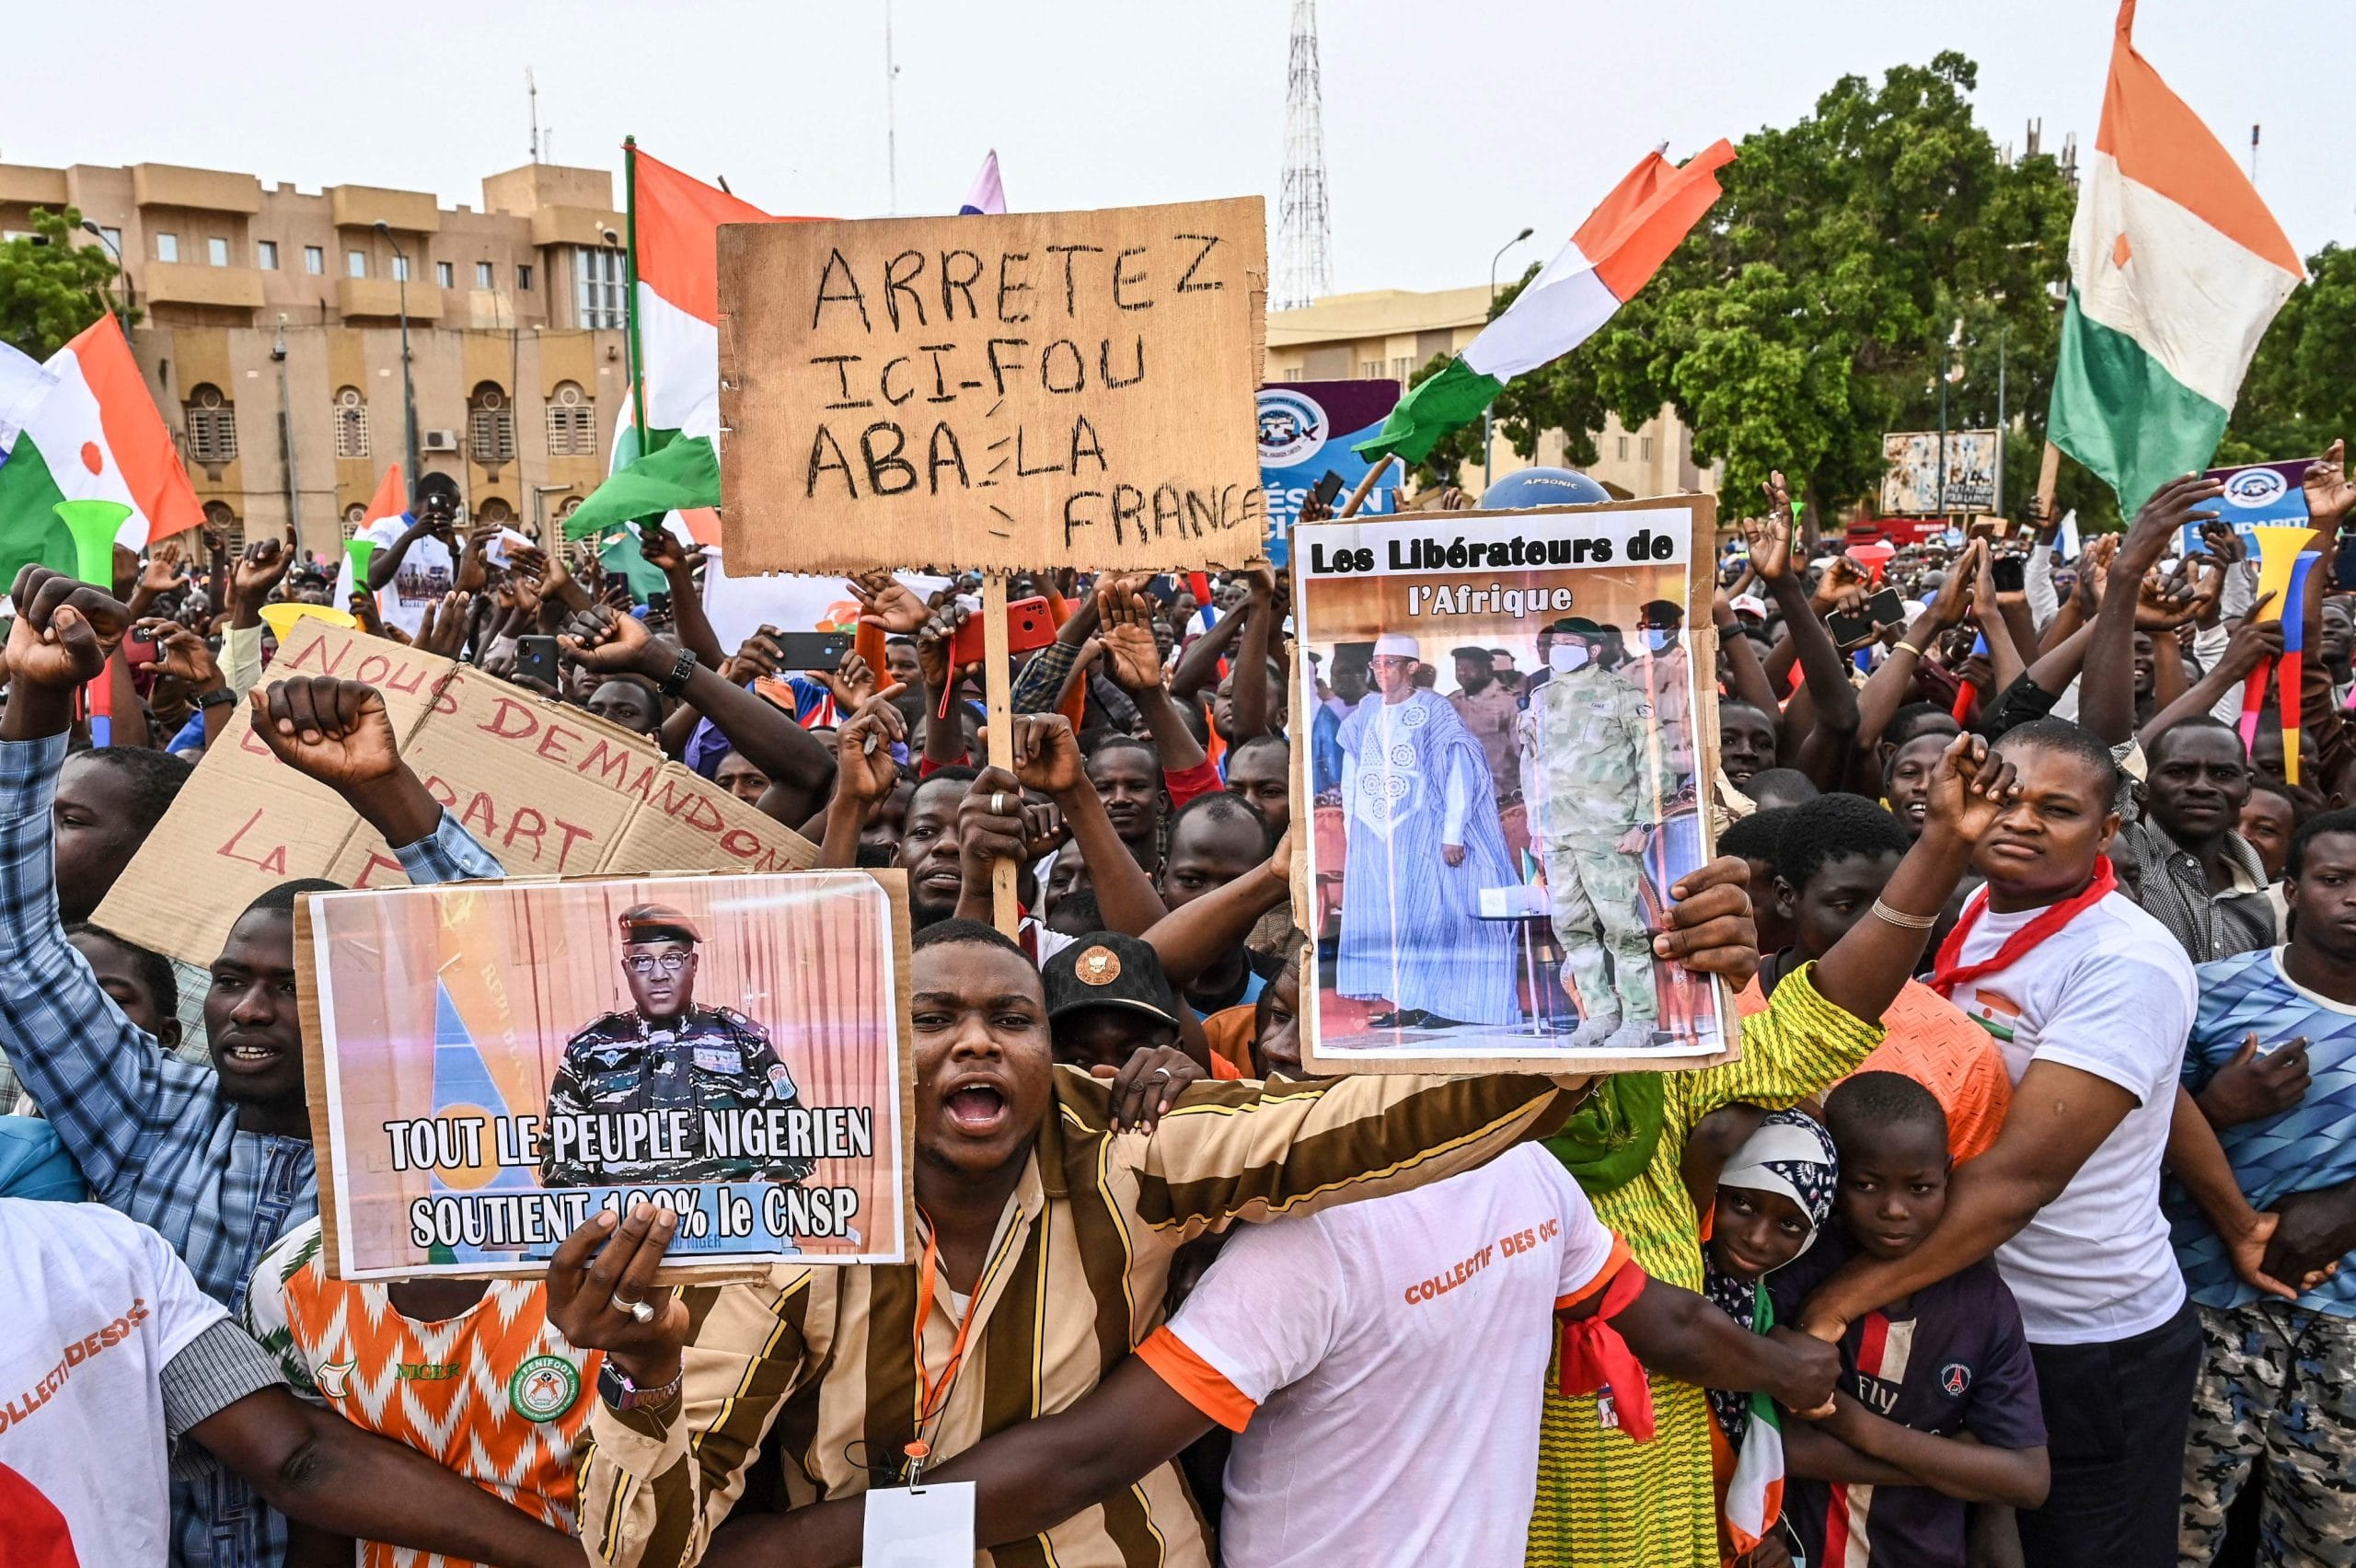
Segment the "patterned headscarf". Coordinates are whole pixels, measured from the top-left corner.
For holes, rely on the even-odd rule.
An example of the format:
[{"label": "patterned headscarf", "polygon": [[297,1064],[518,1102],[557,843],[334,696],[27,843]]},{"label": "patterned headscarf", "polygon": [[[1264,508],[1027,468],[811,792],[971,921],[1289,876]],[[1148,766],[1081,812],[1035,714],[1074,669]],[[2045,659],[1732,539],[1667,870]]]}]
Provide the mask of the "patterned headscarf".
[{"label": "patterned headscarf", "polygon": [[[1807,1251],[1831,1214],[1837,1183],[1838,1159],[1828,1131],[1813,1118],[1794,1109],[1771,1113],[1727,1162],[1719,1178],[1719,1185],[1774,1193],[1791,1199],[1806,1217],[1810,1229],[1795,1258]],[[1759,1284],[1721,1272],[1705,1247],[1705,1295],[1745,1330],[1761,1330]],[[1745,1391],[1709,1389],[1708,1395],[1714,1412],[1732,1446],[1738,1451],[1748,1428],[1750,1395]]]}]

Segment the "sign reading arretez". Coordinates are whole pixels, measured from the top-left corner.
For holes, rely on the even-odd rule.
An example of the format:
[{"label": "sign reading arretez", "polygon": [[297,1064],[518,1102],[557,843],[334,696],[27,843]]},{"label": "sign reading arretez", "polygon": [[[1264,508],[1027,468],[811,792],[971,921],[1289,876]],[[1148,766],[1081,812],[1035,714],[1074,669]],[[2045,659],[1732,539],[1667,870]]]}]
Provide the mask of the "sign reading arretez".
[{"label": "sign reading arretez", "polygon": [[1254,198],[1075,213],[722,226],[718,240],[723,541],[733,571],[834,572],[921,560],[1009,572],[1064,562],[1157,571],[1241,565],[1262,555],[1266,526],[1253,421],[1263,350],[1266,268],[1263,202]]}]

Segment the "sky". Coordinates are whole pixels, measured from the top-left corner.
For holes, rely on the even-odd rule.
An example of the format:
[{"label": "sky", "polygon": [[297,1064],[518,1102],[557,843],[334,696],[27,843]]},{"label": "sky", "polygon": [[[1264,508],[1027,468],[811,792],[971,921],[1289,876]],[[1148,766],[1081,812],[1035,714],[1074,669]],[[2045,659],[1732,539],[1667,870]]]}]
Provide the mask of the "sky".
[{"label": "sky", "polygon": [[[898,0],[890,12],[897,77],[887,113],[884,0],[666,0],[326,6],[267,0],[207,6],[121,0],[96,31],[79,6],[25,6],[10,20],[12,76],[0,101],[0,162],[43,165],[160,162],[247,171],[308,190],[341,182],[432,190],[447,204],[479,204],[481,177],[529,160],[525,67],[535,72],[547,160],[617,170],[622,137],[774,213],[847,217],[954,212],[987,149],[999,151],[1011,205],[1035,211],[1264,194],[1273,235],[1283,168],[1289,0]],[[2020,144],[2027,121],[2041,118],[2047,147],[2092,143],[2116,10],[2112,0],[1649,0],[1642,6],[1569,0],[1325,0],[1319,16],[1334,289],[1437,289],[1484,282],[1494,252],[1527,224],[1539,236],[1507,254],[1506,277],[1558,245],[1621,174],[1662,140],[1680,160],[1718,137],[1795,121],[1834,80],[1958,50],[1979,63],[1978,117],[2000,144]],[[2329,77],[2302,68],[2339,45],[2344,0],[2141,0],[2138,47],[2239,157],[2262,122],[2258,186],[2302,253],[2356,239],[2356,124]]]}]

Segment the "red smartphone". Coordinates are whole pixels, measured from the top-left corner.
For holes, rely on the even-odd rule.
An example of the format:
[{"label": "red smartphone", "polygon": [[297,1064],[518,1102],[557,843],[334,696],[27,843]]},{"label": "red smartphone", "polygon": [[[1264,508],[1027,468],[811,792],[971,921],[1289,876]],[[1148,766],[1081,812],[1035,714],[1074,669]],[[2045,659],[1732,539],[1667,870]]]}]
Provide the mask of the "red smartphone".
[{"label": "red smartphone", "polygon": [[[1022,652],[1041,648],[1055,640],[1057,629],[1049,614],[1047,599],[1041,595],[1010,603],[1007,607],[1009,652]],[[953,678],[941,696],[940,712],[944,718],[949,709],[951,696],[957,688],[954,670],[986,659],[985,623],[982,615],[977,612],[958,628],[950,646]]]},{"label": "red smartphone", "polygon": [[[1047,600],[1042,595],[1011,603],[1008,606],[1008,647],[1010,653],[1035,650],[1054,640],[1057,629],[1049,617]],[[984,619],[978,613],[961,625],[953,639],[951,657],[956,666],[982,660],[986,657]]]},{"label": "red smartphone", "polygon": [[123,638],[121,647],[125,659],[133,668],[155,663],[158,657],[158,641],[152,633],[132,631]]}]

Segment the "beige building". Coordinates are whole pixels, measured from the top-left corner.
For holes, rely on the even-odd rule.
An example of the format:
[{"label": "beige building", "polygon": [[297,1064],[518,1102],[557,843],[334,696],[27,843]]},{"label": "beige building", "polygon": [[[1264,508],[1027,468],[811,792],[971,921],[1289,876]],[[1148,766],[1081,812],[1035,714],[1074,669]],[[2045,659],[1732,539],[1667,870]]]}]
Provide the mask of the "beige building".
[{"label": "beige building", "polygon": [[[1430,292],[1387,290],[1326,296],[1301,309],[1271,312],[1267,325],[1267,358],[1271,380],[1395,379],[1403,385],[1437,355],[1455,353],[1471,342],[1488,320],[1489,290],[1477,286]],[[1585,471],[1623,497],[1716,490],[1718,470],[1695,464],[1691,432],[1666,405],[1655,417],[1631,431],[1613,416],[1596,438],[1599,458]],[[1566,466],[1563,432],[1542,432],[1534,460],[1523,460],[1501,433],[1493,442],[1495,476],[1530,466]],[[1484,490],[1491,476],[1475,461],[1460,476],[1467,490]]]},{"label": "beige building", "polygon": [[29,229],[29,209],[75,207],[122,259],[129,295],[143,314],[132,343],[209,516],[236,537],[274,532],[294,520],[305,548],[331,555],[406,446],[400,319],[408,316],[420,470],[456,480],[470,514],[537,531],[594,489],[608,467],[613,432],[628,403],[623,227],[607,171],[533,164],[484,179],[481,208],[442,209],[429,193],[340,185],[311,195],[246,174],[156,165],[48,168],[0,164],[0,232]]}]

